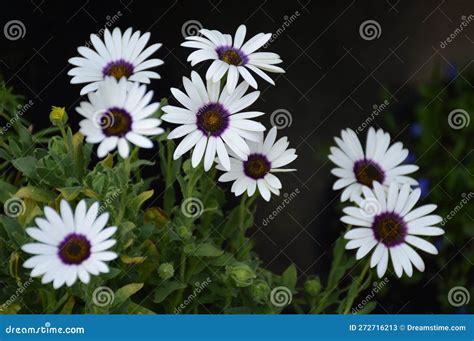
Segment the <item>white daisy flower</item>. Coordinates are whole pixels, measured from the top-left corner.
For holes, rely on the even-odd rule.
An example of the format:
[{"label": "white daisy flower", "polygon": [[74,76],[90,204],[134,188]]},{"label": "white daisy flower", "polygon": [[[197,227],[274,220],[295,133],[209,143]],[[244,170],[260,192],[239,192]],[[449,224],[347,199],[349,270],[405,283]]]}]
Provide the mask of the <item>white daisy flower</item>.
[{"label": "white daisy flower", "polygon": [[256,91],[244,95],[248,88],[248,83],[242,82],[231,95],[226,91],[226,87],[220,92],[220,82],[213,82],[208,80],[206,86],[200,76],[193,71],[190,79],[183,77],[183,84],[187,94],[175,88],[170,89],[173,95],[185,108],[168,105],[161,109],[166,113],[160,118],[167,122],[182,125],[168,134],[168,140],[186,136],[179,144],[174,153],[175,160],[195,146],[192,156],[192,164],[195,168],[204,156],[204,167],[206,171],[210,169],[214,161],[216,153],[219,160],[226,170],[230,170],[230,162],[227,147],[240,157],[245,158],[250,151],[245,140],[256,141],[260,139],[259,132],[264,131],[265,127],[261,124],[250,119],[261,116],[263,112],[252,111],[240,112],[258,99],[260,93]]},{"label": "white daisy flower", "polygon": [[249,70],[253,72],[274,86],[273,80],[263,71],[277,73],[285,73],[283,69],[275,65],[282,62],[278,54],[267,52],[254,52],[266,44],[271,37],[271,33],[266,34],[260,33],[256,35],[245,43],[246,25],[240,25],[236,32],[234,39],[228,34],[223,34],[215,30],[200,29],[200,33],[206,37],[196,36],[192,36],[186,37],[187,41],[181,44],[181,46],[199,49],[189,55],[187,60],[190,61],[192,66],[206,60],[214,60],[207,71],[206,79],[211,79],[215,82],[220,80],[227,73],[227,83],[229,94],[233,91],[238,83],[239,75],[253,88],[257,89],[257,82]]},{"label": "white daisy flower", "polygon": [[341,201],[345,201],[350,198],[353,202],[362,192],[362,186],[372,187],[372,183],[376,181],[387,187],[390,183],[395,182],[402,184],[407,183],[414,186],[418,184],[416,180],[405,175],[415,172],[419,167],[415,165],[399,165],[405,160],[408,155],[408,150],[403,148],[403,144],[398,142],[390,146],[390,135],[382,130],[375,131],[372,127],[368,131],[366,143],[365,153],[357,136],[354,131],[350,129],[342,130],[342,139],[334,137],[338,147],[331,147],[329,159],[339,167],[331,170],[331,173],[340,178],[333,185],[334,190],[344,189],[341,195]]},{"label": "white daisy flower", "polygon": [[24,262],[24,267],[32,269],[31,276],[36,277],[42,276],[42,284],[53,282],[53,287],[57,289],[65,284],[70,287],[75,283],[77,279],[86,284],[90,282],[90,275],[97,275],[109,272],[109,267],[105,263],[117,258],[117,254],[109,250],[117,241],[109,238],[116,232],[117,226],[105,227],[109,217],[109,213],[104,213],[97,217],[99,206],[97,201],[87,210],[85,200],[81,200],[73,211],[67,201],[62,200],[60,204],[60,213],[47,206],[44,210],[45,218],[35,218],[37,227],[27,227],[26,233],[39,242],[22,245],[22,250],[35,255]]},{"label": "white daisy flower", "polygon": [[124,158],[128,157],[130,151],[129,142],[143,148],[153,148],[153,142],[145,136],[162,134],[164,130],[159,127],[161,120],[156,118],[148,118],[159,109],[159,103],[150,103],[153,95],[153,91],[146,92],[146,86],[128,82],[124,77],[118,81],[113,77],[107,77],[99,87],[97,92],[87,94],[89,102],[81,102],[79,107],[75,107],[78,113],[86,118],[80,122],[80,131],[86,138],[86,142],[94,144],[100,143],[97,152],[98,157],[103,158],[111,151],[118,147],[119,154]]},{"label": "white daisy flower", "polygon": [[160,65],[164,62],[159,59],[146,59],[149,57],[161,47],[161,44],[154,44],[145,49],[145,47],[150,37],[150,32],[142,34],[138,30],[132,34],[132,28],[129,28],[122,34],[119,28],[115,28],[112,33],[107,28],[104,33],[104,42],[96,34],[91,34],[90,40],[95,50],[87,47],[79,47],[77,52],[84,57],[75,57],[68,60],[70,64],[77,66],[69,71],[68,75],[73,76],[71,84],[84,83],[90,83],[81,89],[81,95],[97,90],[100,83],[106,76],[112,76],[118,79],[124,77],[131,81],[149,84],[151,79],[156,79],[160,78],[160,74],[147,70]]},{"label": "white daisy flower", "polygon": [[439,215],[428,215],[438,207],[431,204],[413,209],[420,197],[422,191],[418,188],[412,191],[409,184],[405,184],[400,188],[398,183],[391,183],[387,194],[379,182],[374,182],[373,189],[363,185],[364,199],[358,200],[358,207],[347,207],[342,210],[346,215],[341,218],[342,222],[356,226],[345,234],[344,238],[351,240],[346,244],[346,249],[358,249],[356,258],[360,259],[367,255],[374,247],[370,262],[371,267],[377,266],[377,273],[379,277],[383,276],[387,269],[389,258],[398,277],[402,276],[404,271],[410,278],[413,273],[413,266],[423,273],[425,267],[424,262],[412,246],[431,254],[438,254],[436,246],[417,236],[436,236],[444,234],[444,230],[435,226],[443,220]]},{"label": "white daisy flower", "polygon": [[[297,169],[281,169],[280,167],[287,165],[298,157],[295,153],[295,149],[287,149],[289,144],[287,137],[283,137],[276,141],[277,130],[274,126],[268,133],[264,141],[254,142],[249,143],[250,150],[244,159],[237,156],[230,159],[231,169],[227,172],[219,177],[219,181],[223,182],[234,181],[231,190],[237,197],[246,191],[249,196],[252,196],[258,187],[260,195],[267,201],[269,201],[272,193],[279,195],[279,190],[283,187],[280,181],[273,173],[294,171]],[[220,170],[225,170],[222,164],[218,164],[216,168]]]}]

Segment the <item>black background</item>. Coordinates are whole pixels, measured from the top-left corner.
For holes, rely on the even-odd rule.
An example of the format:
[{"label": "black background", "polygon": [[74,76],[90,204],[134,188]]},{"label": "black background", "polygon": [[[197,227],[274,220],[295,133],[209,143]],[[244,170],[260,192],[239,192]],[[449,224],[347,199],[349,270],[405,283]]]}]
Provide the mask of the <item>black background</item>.
[{"label": "black background", "polygon": [[[265,227],[261,222],[283,199],[276,197],[269,204],[258,200],[258,216],[253,230],[256,247],[264,265],[279,273],[293,261],[298,265],[300,281],[313,274],[325,275],[330,265],[332,245],[344,226],[339,221],[338,193],[331,190],[334,179],[329,172],[332,167],[326,156],[333,137],[346,127],[357,128],[373,110],[373,106],[388,101],[390,109],[402,115],[410,115],[403,110],[411,100],[412,87],[429,79],[433,68],[438,66],[447,73],[455,67],[462,72],[468,72],[474,48],[474,31],[470,26],[444,49],[439,46],[462,21],[461,16],[474,13],[474,3],[470,1],[307,1],[177,1],[173,2],[125,0],[119,1],[35,1],[3,1],[0,26],[13,19],[21,20],[26,28],[25,37],[11,42],[0,34],[0,72],[7,84],[34,104],[25,117],[39,127],[49,126],[48,114],[52,105],[66,107],[74,129],[78,129],[78,115],[73,112],[80,100],[80,85],[71,85],[67,72],[71,67],[66,60],[78,55],[76,48],[89,40],[89,35],[102,29],[111,16],[121,14],[114,25],[125,29],[129,27],[152,33],[151,42],[161,42],[164,46],[153,55],[164,60],[165,64],[156,69],[163,79],[152,81],[150,88],[155,91],[155,100],[170,96],[169,87],[181,87],[181,76],[189,76],[192,67],[185,61],[191,50],[181,47],[183,25],[190,20],[197,20],[205,27],[233,34],[240,23],[247,24],[248,37],[259,32],[276,32],[289,16],[300,14],[266,50],[280,54],[286,74],[273,76],[277,86],[271,86],[258,79],[262,97],[252,108],[268,112],[262,122],[269,127],[269,115],[280,108],[291,112],[292,124],[278,133],[288,135],[299,156],[293,165],[299,172],[280,176],[284,184],[283,192],[291,193],[298,188],[301,194],[270,224]],[[379,301],[378,313],[438,312],[438,307],[434,295],[437,270],[426,256],[428,266],[425,276],[435,279],[424,288],[402,283],[391,277],[390,294]],[[360,38],[359,25],[368,19],[376,20],[381,26],[380,38],[369,41]],[[409,126],[403,127],[393,139],[403,140],[408,133]],[[384,127],[382,115],[373,122],[375,126]],[[205,63],[196,67],[203,74],[209,65]]]}]

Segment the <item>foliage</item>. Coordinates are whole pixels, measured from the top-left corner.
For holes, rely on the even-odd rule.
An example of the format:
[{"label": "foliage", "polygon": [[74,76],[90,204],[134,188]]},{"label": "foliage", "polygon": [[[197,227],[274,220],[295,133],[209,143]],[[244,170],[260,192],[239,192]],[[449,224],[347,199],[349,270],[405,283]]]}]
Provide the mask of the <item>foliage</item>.
[{"label": "foliage", "polygon": [[[369,285],[370,276],[353,280],[348,274],[356,262],[344,252],[344,242],[340,238],[336,244],[332,268],[325,287],[317,277],[299,285],[296,267],[292,265],[280,276],[262,267],[245,232],[253,226],[254,198],[243,197],[237,206],[231,208],[224,190],[216,184],[215,170],[206,173],[200,168],[192,168],[189,161],[173,160],[174,143],[161,136],[156,138],[158,158],[152,161],[139,158],[137,149],[125,160],[111,154],[97,163],[94,158],[91,145],[85,144],[80,133],[74,133],[65,123],[67,116],[62,108],[55,107],[50,117],[55,127],[33,133],[23,118],[17,119],[18,98],[11,94],[10,90],[3,87],[0,92],[1,111],[4,119],[13,125],[2,134],[0,141],[1,175],[0,182],[0,203],[5,204],[10,198],[19,198],[25,204],[19,217],[0,215],[0,258],[4,264],[0,269],[0,300],[5,303],[0,307],[2,313],[264,313],[296,312],[307,313],[348,312],[356,296]],[[85,198],[89,205],[96,200],[101,202],[101,209],[111,214],[110,224],[119,226],[115,250],[121,257],[110,264],[109,274],[93,277],[88,285],[77,282],[70,288],[64,287],[54,291],[52,284],[42,285],[40,279],[29,280],[29,271],[21,266],[27,256],[19,248],[31,239],[25,233],[25,227],[34,225],[34,218],[42,215],[43,207],[48,205],[56,209],[63,198],[74,204]],[[293,297],[291,305],[272,303],[273,288],[286,287]],[[153,167],[159,175],[154,178],[144,178],[141,171],[145,167]]]},{"label": "foliage", "polygon": [[449,80],[444,79],[440,74],[434,74],[433,81],[417,88],[417,99],[407,117],[403,117],[403,113],[395,113],[390,116],[388,122],[393,132],[398,132],[410,125],[409,130],[411,138],[408,142],[407,148],[414,153],[412,157],[420,167],[418,173],[423,192],[429,193],[430,201],[438,204],[438,214],[445,219],[442,224],[447,233],[436,241],[436,245],[440,254],[436,257],[437,265],[443,280],[436,280],[438,299],[443,312],[449,313],[458,310],[462,312],[467,310],[473,311],[474,301],[460,309],[449,304],[447,298],[449,290],[456,286],[464,286],[469,290],[473,288],[472,263],[474,259],[474,244],[472,240],[474,236],[473,220],[474,192],[474,155],[472,151],[472,139],[474,135],[474,124],[470,120],[474,111],[474,98],[472,94],[472,85],[474,81],[474,75],[460,74]]}]

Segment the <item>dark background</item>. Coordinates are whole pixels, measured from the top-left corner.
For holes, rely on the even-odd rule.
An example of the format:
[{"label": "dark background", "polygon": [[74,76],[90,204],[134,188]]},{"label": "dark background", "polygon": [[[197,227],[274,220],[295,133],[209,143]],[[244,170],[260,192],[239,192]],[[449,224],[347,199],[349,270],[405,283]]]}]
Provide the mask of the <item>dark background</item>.
[{"label": "dark background", "polygon": [[[4,1],[0,16],[2,29],[6,22],[16,19],[24,23],[27,31],[22,39],[11,41],[0,35],[0,72],[7,84],[35,104],[24,116],[38,127],[49,126],[48,114],[52,105],[66,107],[75,130],[80,117],[73,112],[78,103],[81,85],[70,85],[68,58],[79,55],[75,49],[89,40],[89,34],[98,32],[115,15],[122,13],[114,25],[125,29],[129,27],[152,33],[150,43],[160,42],[164,45],[154,56],[164,60],[165,64],[156,69],[163,79],[152,81],[150,88],[154,90],[156,100],[170,96],[169,87],[181,87],[181,78],[190,74],[191,66],[185,61],[191,50],[179,46],[183,40],[182,27],[188,20],[197,20],[205,27],[233,34],[240,23],[246,23],[248,37],[259,32],[276,32],[289,17],[298,13],[297,17],[266,50],[280,54],[286,74],[273,76],[277,86],[271,86],[258,79],[262,95],[253,108],[268,113],[263,122],[268,128],[270,114],[281,108],[291,113],[292,125],[278,132],[289,136],[292,146],[297,148],[299,157],[293,164],[299,172],[280,176],[284,184],[283,193],[291,193],[297,189],[301,192],[276,219],[264,227],[263,220],[284,200],[275,196],[269,205],[262,200],[258,202],[258,216],[253,230],[256,247],[264,265],[279,273],[292,262],[296,263],[301,281],[310,275],[319,274],[323,277],[329,268],[333,243],[344,227],[337,221],[340,215],[339,194],[330,190],[335,179],[329,172],[333,167],[326,158],[328,147],[344,127],[356,128],[370,115],[374,106],[389,101],[389,110],[404,116],[412,100],[413,87],[429,79],[434,67],[439,68],[448,74],[456,67],[460,73],[469,71],[474,47],[474,23],[445,48],[439,46],[462,21],[462,15],[468,16],[474,12],[474,1],[330,1],[299,0],[295,1],[142,1],[132,0],[110,1],[35,1]],[[397,313],[438,312],[435,298],[435,282],[441,279],[432,261],[433,256],[423,255],[427,264],[426,277],[431,283],[423,287],[406,284],[390,276],[390,294],[378,299],[378,313]],[[368,19],[376,20],[381,26],[380,38],[369,41],[362,39],[359,33],[359,24]],[[393,139],[404,140],[410,127],[406,125]],[[372,124],[384,128],[383,113]],[[209,64],[197,65],[202,75]]]}]

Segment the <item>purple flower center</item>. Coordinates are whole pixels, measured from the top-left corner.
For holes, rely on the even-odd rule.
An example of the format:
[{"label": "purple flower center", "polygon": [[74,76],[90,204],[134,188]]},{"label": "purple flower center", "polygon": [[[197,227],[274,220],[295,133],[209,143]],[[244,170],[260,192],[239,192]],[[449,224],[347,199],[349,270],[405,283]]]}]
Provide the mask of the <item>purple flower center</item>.
[{"label": "purple flower center", "polygon": [[248,57],[242,50],[234,48],[230,46],[221,46],[216,49],[219,59],[231,65],[238,66],[244,65],[248,63]]},{"label": "purple flower center", "polygon": [[72,233],[67,235],[63,241],[59,244],[58,249],[58,255],[64,264],[73,265],[78,265],[82,263],[90,257],[91,253],[91,243],[85,236],[81,234]]},{"label": "purple flower center", "polygon": [[374,237],[388,247],[392,247],[400,244],[404,241],[407,234],[407,227],[405,222],[402,217],[397,214],[393,212],[384,212],[374,217],[374,220],[372,224],[372,228],[374,232]]},{"label": "purple flower center", "polygon": [[220,136],[225,130],[229,124],[229,118],[230,114],[221,104],[217,103],[210,103],[205,105],[198,110],[197,117],[197,125],[200,130],[206,135],[216,136]]},{"label": "purple flower center", "polygon": [[244,170],[245,175],[256,180],[263,178],[269,172],[271,168],[271,164],[265,155],[261,154],[250,154],[247,159],[243,164]]},{"label": "purple flower center", "polygon": [[117,136],[122,137],[131,130],[132,120],[131,116],[125,109],[114,107],[109,109],[105,112],[99,117],[99,125],[103,132],[107,136]]},{"label": "purple flower center", "polygon": [[378,164],[371,160],[363,159],[355,162],[353,169],[356,178],[358,183],[365,185],[371,188],[374,180],[382,184],[385,179],[385,174],[381,167]]},{"label": "purple flower center", "polygon": [[103,69],[102,71],[104,76],[112,76],[116,78],[118,80],[123,77],[129,77],[133,74],[134,70],[134,66],[130,63],[122,59],[116,61],[108,63]]}]

